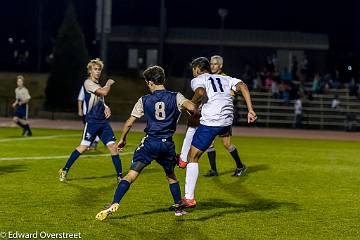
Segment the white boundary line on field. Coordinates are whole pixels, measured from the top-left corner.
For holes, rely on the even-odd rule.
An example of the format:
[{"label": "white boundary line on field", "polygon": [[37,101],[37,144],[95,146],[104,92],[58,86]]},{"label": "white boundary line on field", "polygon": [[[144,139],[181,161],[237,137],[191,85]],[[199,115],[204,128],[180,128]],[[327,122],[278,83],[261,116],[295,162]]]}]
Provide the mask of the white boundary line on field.
[{"label": "white boundary line on field", "polygon": [[79,134],[68,134],[66,135],[52,135],[48,136],[30,137],[12,138],[10,138],[0,139],[0,143],[4,142],[19,141],[34,140],[51,139],[56,138],[73,137],[78,136],[80,140],[81,135]]},{"label": "white boundary line on field", "polygon": [[[36,160],[55,159],[65,159],[69,157],[69,155],[64,155],[66,156],[47,156],[29,157],[8,157],[0,158],[0,161],[4,161],[19,160]],[[105,156],[110,156],[110,153],[106,154],[98,154],[86,155],[82,155],[79,157],[84,158],[100,157]],[[120,156],[129,155],[133,153],[134,152],[124,152],[120,153]]]}]

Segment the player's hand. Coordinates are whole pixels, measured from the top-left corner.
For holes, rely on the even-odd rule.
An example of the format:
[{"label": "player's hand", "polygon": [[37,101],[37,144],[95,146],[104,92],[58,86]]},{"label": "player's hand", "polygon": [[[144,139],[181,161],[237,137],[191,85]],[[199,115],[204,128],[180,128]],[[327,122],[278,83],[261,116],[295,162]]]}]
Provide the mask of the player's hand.
[{"label": "player's hand", "polygon": [[13,108],[15,108],[17,104],[15,101],[12,105]]},{"label": "player's hand", "polygon": [[82,117],[83,115],[83,111],[81,110],[78,111],[78,116]]},{"label": "player's hand", "polygon": [[257,119],[257,117],[256,113],[252,110],[248,112],[248,123],[254,123]]},{"label": "player's hand", "polygon": [[110,86],[116,82],[112,79],[108,79],[106,83],[106,86]]},{"label": "player's hand", "polygon": [[105,106],[104,113],[107,120],[111,115],[111,109],[107,106]]},{"label": "player's hand", "polygon": [[121,150],[125,147],[126,143],[126,140],[120,140],[117,145],[118,151],[123,151]]}]

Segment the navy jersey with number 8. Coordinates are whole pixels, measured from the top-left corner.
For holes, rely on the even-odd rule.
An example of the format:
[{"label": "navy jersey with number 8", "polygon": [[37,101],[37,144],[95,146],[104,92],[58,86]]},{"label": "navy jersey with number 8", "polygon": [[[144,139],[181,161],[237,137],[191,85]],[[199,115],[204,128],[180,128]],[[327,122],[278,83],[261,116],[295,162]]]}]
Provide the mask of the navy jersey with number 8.
[{"label": "navy jersey with number 8", "polygon": [[176,125],[180,115],[181,107],[183,103],[187,99],[180,93],[173,92],[166,90],[157,90],[150,94],[144,96],[139,99],[134,108],[131,115],[137,118],[141,118],[144,114],[147,121],[147,125],[144,131],[148,134],[146,135],[162,138],[170,138],[175,133],[176,129]]}]

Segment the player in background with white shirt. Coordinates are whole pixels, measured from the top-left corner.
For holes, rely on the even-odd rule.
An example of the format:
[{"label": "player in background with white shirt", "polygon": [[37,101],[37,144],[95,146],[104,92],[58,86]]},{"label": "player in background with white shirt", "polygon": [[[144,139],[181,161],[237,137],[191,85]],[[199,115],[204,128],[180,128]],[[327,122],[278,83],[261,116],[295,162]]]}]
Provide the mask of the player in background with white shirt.
[{"label": "player in background with white shirt", "polygon": [[12,105],[12,106],[15,110],[13,120],[15,123],[23,129],[23,135],[26,136],[32,136],[32,132],[29,125],[28,120],[28,104],[31,98],[31,97],[28,90],[24,85],[24,78],[22,75],[18,75],[17,78],[17,87],[15,90],[15,101]]},{"label": "player in background with white shirt", "polygon": [[[234,160],[236,164],[236,168],[234,173],[232,176],[238,177],[242,175],[246,172],[247,169],[245,165],[241,162],[240,157],[236,148],[232,143],[231,145],[231,140],[232,130],[230,130],[227,134],[219,136],[222,137],[223,145],[225,148],[230,154]],[[216,165],[216,151],[214,146],[215,142],[215,139],[214,141],[211,145],[207,150],[207,154],[208,156],[211,169],[209,171],[205,176],[210,177],[214,176],[218,176]],[[224,76],[226,76],[226,74],[222,71],[223,63],[223,59],[222,57],[218,55],[213,55],[210,60],[211,72],[212,74],[216,74]],[[231,89],[231,93],[234,98],[234,96],[233,91]]]},{"label": "player in background with white shirt", "polygon": [[210,74],[210,63],[208,59],[203,56],[192,61],[191,66],[194,78],[191,82],[192,89],[195,93],[192,99],[193,103],[203,103],[201,113],[200,124],[193,137],[192,142],[188,156],[185,189],[185,197],[182,198],[182,207],[196,207],[196,202],[194,194],[199,171],[198,161],[203,153],[209,148],[216,136],[226,134],[230,131],[233,120],[233,100],[231,94],[231,89],[236,92],[241,91],[246,103],[248,110],[248,123],[255,122],[257,118],[256,114],[253,110],[251,99],[247,86],[241,80],[227,76],[223,76],[215,74]]}]

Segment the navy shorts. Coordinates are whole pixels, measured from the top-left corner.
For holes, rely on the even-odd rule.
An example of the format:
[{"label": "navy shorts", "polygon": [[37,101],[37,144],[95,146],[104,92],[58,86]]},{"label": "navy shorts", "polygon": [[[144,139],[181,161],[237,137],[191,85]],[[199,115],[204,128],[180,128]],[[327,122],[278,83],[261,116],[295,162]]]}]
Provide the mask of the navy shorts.
[{"label": "navy shorts", "polygon": [[97,135],[105,145],[109,145],[116,142],[116,138],[110,125],[107,121],[103,123],[86,123],[84,129],[81,145],[90,146],[95,139]]},{"label": "navy shorts", "polygon": [[211,145],[216,136],[224,136],[228,135],[231,131],[231,126],[232,125],[223,127],[213,126],[208,126],[202,125],[200,124],[195,133],[192,140],[192,146],[193,146],[202,151],[204,151],[208,149]]},{"label": "navy shorts", "polygon": [[137,149],[135,150],[131,166],[131,170],[136,170],[136,163],[139,161],[146,166],[150,164],[154,160],[160,164],[163,168],[166,174],[170,174],[174,173],[174,169],[176,165],[176,158],[175,145],[172,139],[170,138],[165,139],[151,136],[147,136],[143,138],[143,139]]},{"label": "navy shorts", "polygon": [[19,117],[17,118],[27,119],[28,115],[27,117],[28,113],[28,106],[27,104],[23,104],[23,105],[18,106],[15,111],[14,114],[14,116]]}]

